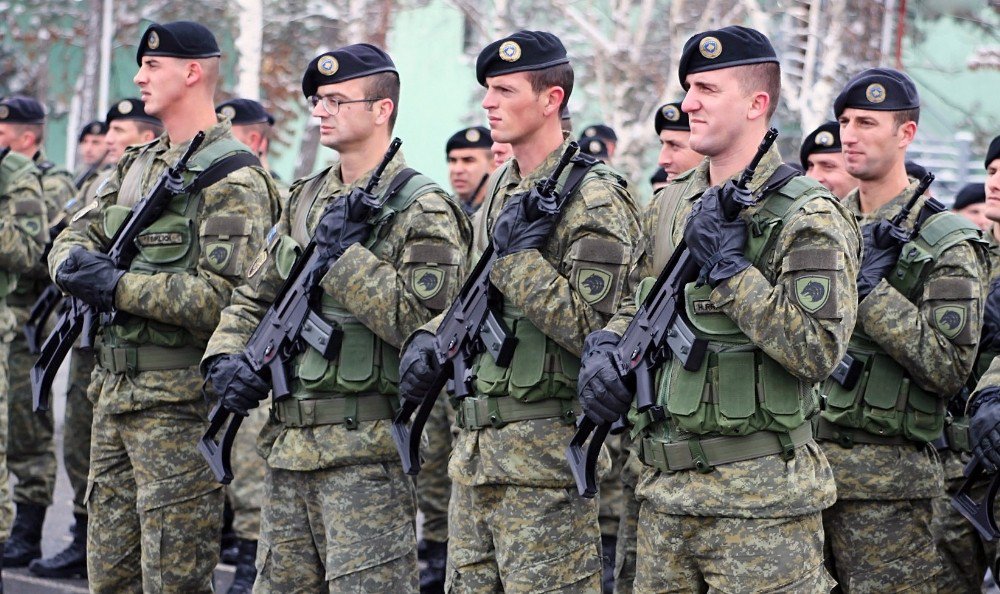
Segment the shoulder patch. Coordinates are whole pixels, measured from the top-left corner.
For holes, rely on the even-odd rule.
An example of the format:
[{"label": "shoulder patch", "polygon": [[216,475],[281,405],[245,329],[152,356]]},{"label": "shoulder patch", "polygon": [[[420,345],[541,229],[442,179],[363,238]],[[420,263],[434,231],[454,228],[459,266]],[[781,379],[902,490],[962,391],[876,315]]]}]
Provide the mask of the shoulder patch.
[{"label": "shoulder patch", "polygon": [[946,305],[938,307],[933,310],[934,321],[937,329],[949,339],[953,339],[957,337],[965,327],[967,322],[967,307],[960,305]]}]

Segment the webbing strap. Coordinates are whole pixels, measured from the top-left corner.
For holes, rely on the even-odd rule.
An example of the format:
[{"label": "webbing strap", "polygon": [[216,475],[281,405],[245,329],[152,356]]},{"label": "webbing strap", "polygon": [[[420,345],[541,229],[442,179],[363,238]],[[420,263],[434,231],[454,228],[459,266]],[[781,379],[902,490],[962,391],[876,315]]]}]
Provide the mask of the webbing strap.
[{"label": "webbing strap", "polygon": [[515,421],[555,418],[561,418],[566,424],[575,422],[577,414],[574,401],[551,398],[535,402],[527,403],[508,396],[496,397],[477,396],[460,399],[456,406],[456,424],[464,430],[475,431],[488,427],[498,428]]},{"label": "webbing strap", "polygon": [[647,465],[666,472],[673,472],[696,469],[700,472],[709,472],[717,466],[778,454],[787,460],[794,457],[794,449],[812,441],[812,427],[808,422],[787,433],[778,433],[767,431],[760,431],[744,436],[724,436],[701,439],[696,438],[672,443],[666,443],[658,439],[649,437],[643,438],[640,445],[640,459]]},{"label": "webbing strap", "polygon": [[[324,425],[344,424],[349,429],[356,429],[361,422],[390,419],[394,416],[398,401],[395,397],[381,394],[364,394],[344,395],[340,394],[322,398],[304,400],[287,398],[273,404],[271,409],[272,417],[286,427],[306,427]],[[311,396],[322,396],[318,393],[310,393]]]},{"label": "webbing strap", "polygon": [[165,347],[150,345],[134,347],[113,347],[106,345],[100,345],[96,353],[99,364],[106,370],[113,374],[126,374],[132,377],[139,372],[183,369],[198,366],[204,353],[202,349],[191,347]]},{"label": "webbing strap", "polygon": [[844,448],[851,448],[855,444],[882,445],[917,445],[921,443],[902,436],[880,436],[861,429],[842,427],[829,421],[822,417],[817,417],[816,424],[816,441],[827,441],[834,442]]},{"label": "webbing strap", "polygon": [[216,161],[197,176],[188,186],[185,190],[186,193],[193,194],[201,191],[220,181],[230,174],[245,167],[261,166],[259,159],[250,152],[241,151],[229,155]]}]

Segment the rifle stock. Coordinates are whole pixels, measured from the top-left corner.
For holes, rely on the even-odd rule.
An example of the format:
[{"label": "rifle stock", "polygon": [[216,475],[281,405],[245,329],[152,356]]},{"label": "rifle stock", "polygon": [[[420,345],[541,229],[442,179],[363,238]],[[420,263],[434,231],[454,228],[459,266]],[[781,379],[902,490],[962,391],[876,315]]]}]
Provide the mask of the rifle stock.
[{"label": "rifle stock", "polygon": [[967,465],[964,472],[966,478],[960,488],[952,498],[951,502],[953,507],[968,520],[984,539],[990,542],[996,541],[1000,534],[996,521],[994,506],[1000,486],[1000,473],[994,474],[987,485],[987,491],[983,498],[977,501],[972,498],[972,488],[983,480],[986,474],[985,466],[979,458],[974,456]]}]

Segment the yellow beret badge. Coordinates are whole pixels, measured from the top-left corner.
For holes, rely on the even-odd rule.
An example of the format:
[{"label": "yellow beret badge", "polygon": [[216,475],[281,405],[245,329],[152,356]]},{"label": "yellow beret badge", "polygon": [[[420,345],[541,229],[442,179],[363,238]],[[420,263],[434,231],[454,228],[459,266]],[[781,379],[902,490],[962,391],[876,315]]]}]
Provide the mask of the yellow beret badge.
[{"label": "yellow beret badge", "polygon": [[721,43],[716,37],[708,36],[703,38],[699,44],[699,50],[701,54],[704,57],[708,59],[714,59],[721,55],[722,49]]},{"label": "yellow beret badge", "polygon": [[160,40],[156,31],[152,31],[149,35],[147,40],[147,44],[148,48],[154,50],[158,48],[160,44]]},{"label": "yellow beret badge", "polygon": [[337,59],[331,55],[324,55],[318,60],[317,67],[318,72],[326,76],[331,76],[337,72],[339,68],[339,63]]},{"label": "yellow beret badge", "polygon": [[866,97],[869,102],[876,104],[884,102],[886,98],[886,90],[883,85],[876,83],[871,83],[866,90]]},{"label": "yellow beret badge", "polygon": [[514,62],[521,58],[522,51],[518,43],[511,41],[506,41],[499,47],[499,57],[503,60],[509,62]]}]

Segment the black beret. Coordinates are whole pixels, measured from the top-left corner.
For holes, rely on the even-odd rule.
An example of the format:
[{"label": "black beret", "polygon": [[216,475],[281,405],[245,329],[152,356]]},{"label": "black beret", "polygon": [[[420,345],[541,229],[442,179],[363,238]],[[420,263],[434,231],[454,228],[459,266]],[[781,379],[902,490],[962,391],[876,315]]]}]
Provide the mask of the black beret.
[{"label": "black beret", "polygon": [[659,183],[666,183],[668,180],[668,175],[666,171],[661,167],[657,167],[653,174],[650,178],[650,184],[655,185]]},{"label": "black beret", "polygon": [[807,157],[812,154],[817,153],[826,153],[841,152],[842,148],[839,133],[839,123],[835,121],[828,121],[821,125],[807,136],[803,142],[800,151],[800,161],[803,167],[808,169]]},{"label": "black beret", "polygon": [[610,155],[608,150],[608,146],[604,140],[596,137],[589,138],[585,138],[580,140],[580,150],[584,153],[592,156],[598,159],[605,160],[609,159]]},{"label": "black beret", "polygon": [[770,62],[779,63],[774,47],[765,35],[756,30],[740,26],[729,26],[721,29],[699,33],[688,39],[684,46],[678,68],[679,79],[683,88],[687,89],[686,77],[688,74],[739,66]]},{"label": "black beret", "polygon": [[141,100],[134,98],[126,98],[114,104],[107,113],[106,118],[106,124],[108,125],[115,120],[130,120],[143,121],[157,125],[162,126],[162,122],[157,118],[144,112],[144,104]]},{"label": "black beret", "polygon": [[78,143],[83,141],[86,136],[91,135],[95,135],[102,136],[106,134],[107,130],[107,125],[104,121],[98,120],[94,120],[83,126],[80,131],[78,137]]},{"label": "black beret", "polygon": [[45,120],[45,110],[41,103],[37,100],[31,97],[19,95],[3,97],[0,101],[0,123],[37,124],[42,124]]},{"label": "black beret", "polygon": [[958,192],[953,205],[953,210],[960,210],[968,206],[979,203],[985,203],[986,197],[984,184],[980,183],[968,183]]},{"label": "black beret", "polygon": [[603,124],[597,124],[586,127],[580,137],[580,141],[582,142],[591,138],[597,138],[607,142],[617,142],[618,138],[613,128]]},{"label": "black beret", "polygon": [[274,117],[267,112],[261,103],[250,99],[235,98],[217,105],[215,109],[217,113],[230,119],[233,125],[247,125],[261,123],[266,123],[273,126],[275,122]]},{"label": "black beret", "polygon": [[492,145],[492,139],[489,129],[482,126],[475,126],[460,130],[451,136],[446,143],[446,154],[455,149],[470,149],[474,148],[485,149],[490,149]]},{"label": "black beret", "polygon": [[137,62],[140,66],[143,55],[198,59],[221,56],[221,52],[215,37],[209,29],[202,24],[190,21],[177,21],[164,24],[151,24],[141,38],[137,52]]},{"label": "black beret", "polygon": [[517,72],[540,70],[569,62],[565,48],[556,35],[542,31],[528,31],[522,30],[487,45],[478,56],[476,66],[477,80],[482,86],[486,86],[486,78]]},{"label": "black beret", "polygon": [[928,173],[927,169],[921,165],[911,160],[906,160],[904,164],[906,173],[908,177],[918,180],[922,180]]},{"label": "black beret", "polygon": [[681,102],[675,102],[662,105],[658,108],[654,118],[654,127],[658,136],[664,130],[669,130],[690,131],[690,127],[688,114],[681,110]]},{"label": "black beret", "polygon": [[834,115],[839,117],[846,108],[881,111],[899,111],[913,109],[920,106],[918,93],[914,82],[905,74],[896,70],[887,68],[874,68],[863,71],[851,78],[834,101]]},{"label": "black beret", "polygon": [[996,136],[991,142],[988,148],[984,164],[984,168],[988,168],[991,162],[996,159],[1000,158],[1000,136]]},{"label": "black beret", "polygon": [[302,81],[302,89],[306,99],[316,94],[318,87],[385,72],[399,74],[391,58],[385,51],[371,44],[361,43],[347,46],[331,51],[325,52],[312,60],[308,65]]}]

